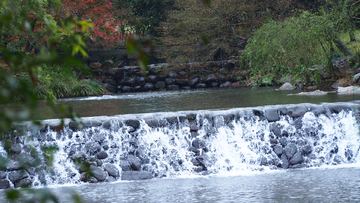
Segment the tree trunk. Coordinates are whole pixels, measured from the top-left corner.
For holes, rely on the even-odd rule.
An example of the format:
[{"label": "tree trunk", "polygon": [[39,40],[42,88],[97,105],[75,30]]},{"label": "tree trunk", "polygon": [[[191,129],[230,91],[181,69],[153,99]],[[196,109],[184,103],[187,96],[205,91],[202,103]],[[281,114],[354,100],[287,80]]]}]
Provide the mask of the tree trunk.
[{"label": "tree trunk", "polygon": [[333,41],[338,49],[346,56],[352,56],[353,54],[349,49],[340,39],[336,34],[333,40]]}]

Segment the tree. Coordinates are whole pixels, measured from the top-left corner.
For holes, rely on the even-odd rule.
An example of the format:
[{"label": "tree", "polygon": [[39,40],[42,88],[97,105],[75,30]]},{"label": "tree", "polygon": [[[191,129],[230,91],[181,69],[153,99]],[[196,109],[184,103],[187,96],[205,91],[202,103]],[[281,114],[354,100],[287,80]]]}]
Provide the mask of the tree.
[{"label": "tree", "polygon": [[63,17],[67,15],[71,16],[76,17],[80,20],[85,20],[93,24],[93,29],[89,37],[90,37],[91,41],[88,41],[88,46],[96,48],[107,48],[110,46],[114,47],[125,42],[127,35],[122,34],[122,30],[123,22],[116,18],[116,16],[121,15],[127,15],[126,10],[113,8],[113,1],[109,0],[61,0],[63,7],[57,15]]},{"label": "tree", "polygon": [[[77,21],[73,18],[68,16],[63,19],[57,18],[47,14],[41,14],[36,13],[29,19],[25,9],[26,1],[15,1],[12,3],[4,0],[0,0],[0,28],[3,39],[19,38],[24,33],[28,34],[29,39],[34,39],[30,32],[34,33],[36,23],[40,22],[44,35],[41,39],[37,41],[37,47],[40,52],[36,55],[22,52],[14,53],[8,41],[0,41],[0,49],[2,58],[2,62],[0,66],[0,105],[5,106],[16,101],[19,105],[16,109],[6,108],[0,112],[0,140],[4,148],[9,155],[9,150],[12,145],[12,136],[11,132],[13,127],[13,122],[32,120],[35,125],[41,124],[34,120],[35,111],[38,104],[37,101],[38,97],[33,90],[37,85],[37,81],[34,76],[40,66],[66,63],[81,66],[81,61],[73,56],[79,52],[86,57],[85,46],[85,34],[92,25],[84,21]],[[57,108],[54,105],[54,98],[48,96],[47,103],[54,111],[62,113],[63,117],[69,117],[79,124],[79,120],[73,112],[63,107]],[[28,188],[26,190],[36,194],[43,202],[50,201],[57,202],[57,198],[45,189],[35,190]],[[6,194],[9,200],[20,201],[25,199],[20,199],[22,191],[18,190],[7,190]],[[33,3],[37,2],[39,6],[43,5],[46,8],[38,7],[39,11],[47,11],[49,4],[45,4],[46,1],[32,1]],[[0,169],[3,170],[9,158],[1,156]],[[70,49],[70,53],[61,56],[56,50],[59,46],[65,51]],[[25,78],[21,77],[22,73],[27,73],[29,77]],[[74,196],[76,202],[79,200],[78,196]],[[50,150],[49,153],[54,153],[54,150]],[[24,162],[23,169],[27,166]],[[37,19],[34,24],[33,18]],[[59,125],[58,129],[62,128]]]}]

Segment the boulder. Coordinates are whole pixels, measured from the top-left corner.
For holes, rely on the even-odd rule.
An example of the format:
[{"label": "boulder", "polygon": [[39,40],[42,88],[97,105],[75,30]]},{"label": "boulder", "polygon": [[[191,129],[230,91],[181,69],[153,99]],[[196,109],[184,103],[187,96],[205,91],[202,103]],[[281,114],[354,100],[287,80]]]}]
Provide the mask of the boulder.
[{"label": "boulder", "polygon": [[277,156],[281,156],[283,153],[283,148],[281,146],[277,145],[275,145],[273,149],[273,150]]},{"label": "boulder", "polygon": [[109,156],[108,155],[105,151],[101,151],[97,153],[96,156],[98,159],[105,159]]},{"label": "boulder", "polygon": [[87,142],[85,145],[85,148],[86,152],[90,154],[90,155],[94,155],[95,154],[101,150],[101,147],[99,143],[93,141],[89,141],[91,142]]},{"label": "boulder", "polygon": [[302,156],[301,152],[296,152],[289,161],[290,164],[293,165],[302,163],[304,160],[303,156]]},{"label": "boulder", "polygon": [[283,84],[279,89],[280,90],[295,90],[296,88],[296,86],[293,86],[291,83],[287,82]]},{"label": "boulder", "polygon": [[290,143],[284,148],[284,152],[287,158],[290,159],[292,158],[297,151],[297,147],[294,143]]},{"label": "boulder", "polygon": [[274,108],[270,109],[266,109],[265,111],[265,115],[266,119],[270,122],[272,122],[280,120],[280,117],[277,111],[277,109],[273,109]]},{"label": "boulder", "polygon": [[14,184],[22,179],[26,178],[29,176],[24,172],[26,171],[20,170],[16,171],[13,171],[8,174],[8,177],[11,182],[14,183]]},{"label": "boulder", "polygon": [[104,181],[106,179],[107,175],[107,173],[101,168],[91,165],[90,166],[90,171],[95,178],[100,181]]},{"label": "boulder", "polygon": [[106,83],[103,85],[106,90],[110,92],[116,92],[116,86]]},{"label": "boulder", "polygon": [[133,89],[129,86],[123,86],[121,90],[123,91],[121,92],[131,92],[132,90]]},{"label": "boulder", "polygon": [[140,121],[138,120],[126,120],[125,123],[127,126],[130,126],[134,128],[134,130],[135,130],[139,129],[140,125]]},{"label": "boulder", "polygon": [[92,69],[99,69],[101,66],[101,64],[97,62],[92,62],[94,63],[91,63],[89,67]]},{"label": "boulder", "polygon": [[176,72],[172,71],[170,71],[168,75],[168,76],[172,78],[176,78],[177,76]]},{"label": "boulder", "polygon": [[109,175],[115,177],[115,178],[120,176],[119,171],[113,164],[105,164],[104,167],[105,171],[107,171]]},{"label": "boulder", "polygon": [[122,171],[121,174],[121,180],[140,180],[151,179],[153,177],[152,174],[152,173],[145,171]]},{"label": "boulder", "polygon": [[197,83],[198,85],[199,79],[198,77],[194,77],[196,78],[189,79],[187,83],[188,85],[189,86],[193,88],[196,87]]},{"label": "boulder", "polygon": [[100,68],[104,70],[106,70],[114,67],[114,64],[112,60],[108,60],[104,61],[104,62],[101,66]]},{"label": "boulder", "polygon": [[173,85],[177,82],[176,81],[174,78],[166,78],[165,81],[166,84],[169,85]]},{"label": "boulder", "polygon": [[196,88],[205,88],[208,86],[204,83],[200,83],[196,85]]},{"label": "boulder", "polygon": [[338,80],[330,86],[332,87],[330,88],[337,89],[339,87],[346,87],[350,82],[348,78],[342,78]]},{"label": "boulder", "polygon": [[13,144],[10,149],[11,152],[15,154],[20,154],[22,149],[22,148],[21,144]]},{"label": "boulder", "polygon": [[309,109],[305,106],[301,105],[302,106],[298,105],[294,107],[288,109],[288,115],[294,118],[300,117],[304,115],[308,110]]},{"label": "boulder", "polygon": [[347,57],[342,57],[335,59],[331,60],[333,67],[341,73],[346,73],[351,69],[350,62]]},{"label": "boulder", "polygon": [[282,164],[281,162],[281,166],[283,169],[287,169],[289,167],[289,163],[286,155],[284,154],[282,154],[281,156],[281,160]]},{"label": "boulder", "polygon": [[146,83],[144,86],[144,90],[149,91],[149,90],[153,90],[154,89],[154,85],[151,83]]},{"label": "boulder", "polygon": [[155,88],[158,89],[162,89],[166,88],[166,83],[163,81],[159,81],[155,83]]},{"label": "boulder", "polygon": [[139,158],[132,155],[130,155],[127,157],[127,161],[128,161],[130,165],[132,170],[137,171],[139,171],[141,168],[141,162]]},{"label": "boulder", "polygon": [[167,90],[179,90],[180,89],[178,85],[168,85]]},{"label": "boulder", "polygon": [[10,188],[10,182],[7,180],[0,180],[0,189],[6,189]]},{"label": "boulder", "polygon": [[221,84],[220,83],[220,88],[225,87],[227,87],[231,85],[231,82],[227,81],[228,82],[225,82]]}]

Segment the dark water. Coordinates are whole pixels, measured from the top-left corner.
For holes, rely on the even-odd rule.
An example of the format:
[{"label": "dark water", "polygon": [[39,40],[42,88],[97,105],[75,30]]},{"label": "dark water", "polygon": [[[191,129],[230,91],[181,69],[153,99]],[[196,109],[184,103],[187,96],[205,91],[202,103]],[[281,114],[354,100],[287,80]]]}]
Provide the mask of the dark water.
[{"label": "dark water", "polygon": [[61,187],[52,189],[60,198],[61,202],[68,202],[71,198],[70,194],[75,191],[82,196],[84,202],[173,202],[360,202],[360,168],[355,167],[353,168],[314,169],[278,171],[273,173],[241,176],[215,177],[167,179],[157,179],[142,181],[123,182],[96,184],[89,184],[73,187]]},{"label": "dark water", "polygon": [[[344,95],[339,95],[334,93],[322,96],[306,96],[292,95],[300,92],[298,91],[276,91],[274,87],[265,87],[255,89],[247,88],[225,89],[212,89],[189,91],[155,92],[139,93],[133,93],[114,95],[107,95],[100,97],[90,97],[70,99],[60,99],[57,103],[60,105],[71,105],[75,111],[82,117],[99,116],[108,116],[124,114],[146,113],[155,112],[169,112],[191,110],[226,109],[245,107],[281,104],[312,103],[335,102],[360,100],[360,94]],[[56,118],[57,116],[52,114],[50,110],[43,105],[38,111],[40,118]]]}]

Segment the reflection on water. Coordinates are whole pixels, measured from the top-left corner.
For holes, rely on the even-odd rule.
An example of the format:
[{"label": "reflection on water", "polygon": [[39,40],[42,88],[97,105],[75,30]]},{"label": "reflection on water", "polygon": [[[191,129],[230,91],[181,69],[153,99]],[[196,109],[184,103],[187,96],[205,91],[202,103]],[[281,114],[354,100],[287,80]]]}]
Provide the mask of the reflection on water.
[{"label": "reflection on water", "polygon": [[189,91],[156,92],[136,93],[132,93],[116,95],[107,95],[100,97],[91,97],[76,99],[60,99],[57,104],[71,105],[82,117],[97,116],[101,116],[105,115],[109,116],[123,114],[145,113],[156,112],[169,112],[191,110],[222,109],[226,109],[244,107],[250,107],[267,105],[305,103],[317,103],[330,102],[351,101],[360,99],[360,94],[354,95],[344,95],[330,94],[322,96],[308,96],[288,95],[297,93],[300,91],[277,91],[272,87],[265,87],[255,89],[247,88],[225,89],[213,89]]},{"label": "reflection on water", "polygon": [[272,173],[268,173],[230,177],[207,177],[176,179],[158,179],[143,181],[122,182],[97,184],[88,184],[79,186],[54,188],[53,191],[59,195],[61,202],[67,202],[70,198],[70,191],[75,191],[83,197],[84,202],[360,202],[360,172],[359,168],[342,168],[324,169],[318,168],[316,169],[293,170],[279,171]]}]

